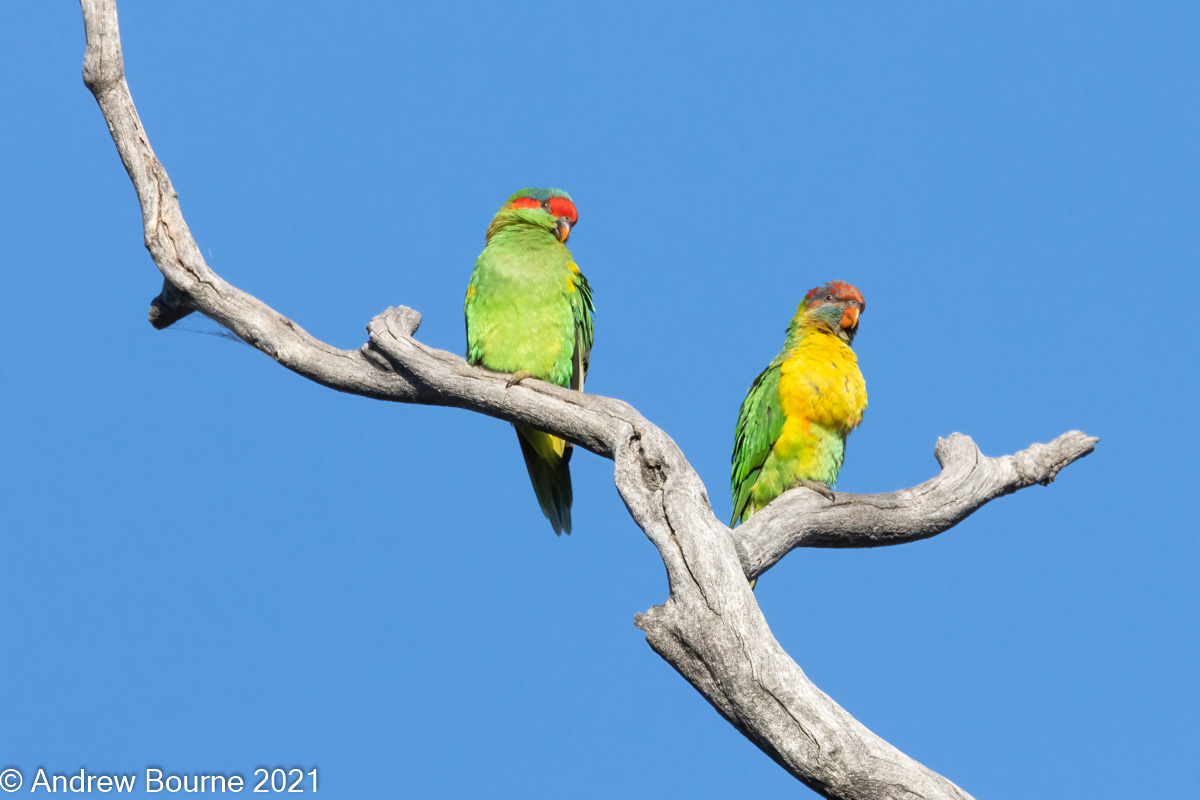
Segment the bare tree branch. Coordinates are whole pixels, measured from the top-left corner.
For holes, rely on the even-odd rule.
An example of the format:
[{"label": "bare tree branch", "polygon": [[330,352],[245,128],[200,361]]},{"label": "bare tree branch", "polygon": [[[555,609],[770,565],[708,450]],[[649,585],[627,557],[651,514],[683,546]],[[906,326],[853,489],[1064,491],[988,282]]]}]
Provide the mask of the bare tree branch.
[{"label": "bare tree branch", "polygon": [[1062,468],[1092,452],[1098,439],[1073,430],[1046,444],[1035,444],[1017,454],[996,458],[983,456],[971,438],[958,433],[937,441],[935,455],[944,472],[914,488],[886,494],[870,495],[836,494],[833,503],[816,492],[801,489],[788,492],[733,532],[746,574],[758,576],[796,547],[855,548],[895,545],[928,538],[950,529],[990,500],[1033,485],[1051,483]]},{"label": "bare tree branch", "polygon": [[549,431],[614,461],[614,482],[631,515],[657,549],[667,569],[670,593],[666,602],[635,618],[651,646],[706,698],[718,712],[787,771],[819,793],[830,798],[970,798],[961,789],[878,738],[812,684],[774,638],[747,584],[796,547],[870,547],[918,540],[945,531],[990,500],[1036,483],[1049,483],[1064,466],[1092,451],[1096,440],[1076,431],[1004,458],[985,458],[969,438],[957,433],[937,445],[942,474],[919,487],[884,495],[837,495],[833,503],[803,488],[788,493],[734,532],[714,517],[703,483],[672,439],[623,401],[580,393],[531,379],[509,388],[506,376],[468,365],[461,357],[425,346],[413,338],[421,316],[409,308],[388,309],[368,324],[369,342],[357,350],[341,350],[320,341],[256,298],[226,283],[208,267],[187,227],[168,175],[153,153],[126,85],[114,0],[81,0],[87,40],[83,79],[98,102],[141,204],[146,246],[164,278],[164,288],[151,304],[150,321],[161,329],[194,311],[208,316],[288,369],[339,391],[405,403],[452,406]]}]

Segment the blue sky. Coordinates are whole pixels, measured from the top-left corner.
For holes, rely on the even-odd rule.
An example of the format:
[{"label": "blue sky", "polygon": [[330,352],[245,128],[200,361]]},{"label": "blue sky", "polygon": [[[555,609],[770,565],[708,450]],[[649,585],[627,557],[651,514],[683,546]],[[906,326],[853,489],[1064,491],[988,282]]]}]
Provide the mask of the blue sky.
[{"label": "blue sky", "polygon": [[[796,551],[762,579],[757,595],[775,635],[816,683],[883,738],[980,797],[1180,797],[1195,787],[1198,527],[1183,503],[1194,491],[1200,136],[1198,9],[1185,3],[763,5],[752,13],[723,5],[252,4],[211,1],[120,5],[128,79],[153,146],[172,176],[190,227],[215,271],[338,347],[358,347],[370,317],[396,303],[422,310],[425,343],[463,351],[462,297],[489,218],[507,194],[525,185],[555,185],[573,193],[582,219],[570,242],[599,307],[588,390],[628,400],[676,439],[707,483],[718,517],[729,516],[728,461],[737,409],[806,289],[835,277],[857,284],[868,301],[856,345],[871,397],[863,427],[851,437],[839,490],[889,492],[930,478],[936,437],[961,430],[995,456],[1079,427],[1103,442],[1055,483],[994,502],[951,532],[926,542],[871,551]],[[72,3],[8,4],[0,8],[0,61],[4,69],[0,213],[3,463],[0,491],[0,680],[7,689],[0,732],[0,766],[35,771],[242,773],[264,766],[320,768],[320,791],[330,797],[768,797],[796,791],[794,782],[738,734],[645,645],[632,616],[665,599],[664,569],[611,487],[611,463],[582,452],[575,458],[575,535],[557,539],[539,514],[508,425],[458,411],[400,406],[338,394],[300,379],[197,319],[157,333],[144,320],[161,280],[144,248],[135,198],[96,106],[82,84],[83,25]]]}]

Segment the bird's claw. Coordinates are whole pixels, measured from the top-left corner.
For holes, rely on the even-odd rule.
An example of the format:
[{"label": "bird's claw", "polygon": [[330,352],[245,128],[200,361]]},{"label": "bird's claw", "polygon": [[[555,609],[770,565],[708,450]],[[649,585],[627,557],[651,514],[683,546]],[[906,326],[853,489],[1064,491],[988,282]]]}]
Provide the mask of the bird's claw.
[{"label": "bird's claw", "polygon": [[532,377],[532,373],[525,370],[519,370],[511,375],[506,384],[506,388],[510,388],[521,383],[525,379]]},{"label": "bird's claw", "polygon": [[835,494],[827,485],[818,481],[804,480],[799,482],[798,486],[802,486],[822,495],[832,502],[835,501]]}]

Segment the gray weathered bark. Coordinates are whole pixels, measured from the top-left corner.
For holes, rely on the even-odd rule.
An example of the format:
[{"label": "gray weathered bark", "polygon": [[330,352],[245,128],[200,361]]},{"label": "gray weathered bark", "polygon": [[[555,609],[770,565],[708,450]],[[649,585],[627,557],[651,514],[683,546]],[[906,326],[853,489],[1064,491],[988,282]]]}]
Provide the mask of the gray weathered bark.
[{"label": "gray weathered bark", "polygon": [[731,724],[795,777],[824,796],[834,798],[969,798],[968,794],[873,734],[812,684],[774,638],[747,584],[796,547],[872,547],[918,540],[946,531],[991,499],[1037,483],[1048,484],[1064,466],[1091,452],[1097,440],[1076,431],[1002,459],[983,457],[970,438],[957,434],[938,442],[935,452],[944,471],[921,486],[885,495],[837,494],[833,502],[804,488],[789,492],[735,531],[715,518],[702,482],[671,438],[622,401],[565,389],[531,379],[509,388],[506,376],[468,365],[461,357],[425,346],[413,338],[421,316],[411,308],[390,308],[368,323],[369,342],[356,350],[341,350],[320,341],[256,298],[226,283],[208,267],[187,227],[167,173],[152,151],[126,85],[114,0],[81,0],[87,41],[83,78],[98,102],[140,201],[147,249],[164,277],[164,289],[151,305],[150,322],[160,329],[195,311],[209,317],[290,370],[336,390],[397,402],[457,407],[553,432],[615,462],[615,484],[633,519],[655,545],[667,569],[670,593],[666,602],[635,618],[652,648],[686,678]]}]

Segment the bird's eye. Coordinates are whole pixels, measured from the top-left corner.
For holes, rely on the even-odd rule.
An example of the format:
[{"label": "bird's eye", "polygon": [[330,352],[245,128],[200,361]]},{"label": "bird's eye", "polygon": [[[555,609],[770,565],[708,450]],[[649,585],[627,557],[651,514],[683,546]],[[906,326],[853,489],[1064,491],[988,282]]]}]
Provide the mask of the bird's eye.
[{"label": "bird's eye", "polygon": [[826,301],[833,301],[835,297],[831,294],[827,294],[825,298]]},{"label": "bird's eye", "polygon": [[550,211],[550,199],[545,200],[541,201],[541,208],[547,211]]}]

